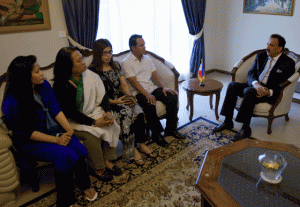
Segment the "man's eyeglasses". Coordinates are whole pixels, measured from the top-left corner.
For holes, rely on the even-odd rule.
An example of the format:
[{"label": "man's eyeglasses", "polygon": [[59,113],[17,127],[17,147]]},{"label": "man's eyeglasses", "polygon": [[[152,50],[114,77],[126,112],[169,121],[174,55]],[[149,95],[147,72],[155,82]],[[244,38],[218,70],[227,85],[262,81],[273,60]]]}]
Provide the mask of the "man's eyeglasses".
[{"label": "man's eyeglasses", "polygon": [[110,51],[106,51],[102,52],[102,55],[105,56],[112,55],[113,51],[111,49]]}]

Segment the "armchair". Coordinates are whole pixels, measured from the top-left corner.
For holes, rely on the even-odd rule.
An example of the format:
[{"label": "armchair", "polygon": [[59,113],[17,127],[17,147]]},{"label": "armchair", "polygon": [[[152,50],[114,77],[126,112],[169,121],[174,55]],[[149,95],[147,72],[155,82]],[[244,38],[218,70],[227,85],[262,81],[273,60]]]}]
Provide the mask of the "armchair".
[{"label": "armchair", "polygon": [[[282,89],[280,95],[277,100],[275,104],[263,103],[256,104],[253,111],[253,117],[260,117],[268,119],[268,126],[267,133],[270,134],[272,133],[272,124],[274,119],[280,117],[284,116],[286,121],[290,120],[288,114],[291,107],[291,103],[293,98],[293,94],[299,78],[300,72],[299,67],[300,69],[300,55],[296,54],[288,49],[284,49],[284,53],[295,61],[295,72],[288,80],[281,84]],[[253,64],[257,54],[265,50],[266,49],[260,49],[262,50],[257,50],[253,52],[246,56],[236,63],[234,67],[231,72],[232,81],[241,82],[247,82],[247,74],[252,65]],[[236,108],[238,110],[243,99],[241,96],[237,101]]]}]

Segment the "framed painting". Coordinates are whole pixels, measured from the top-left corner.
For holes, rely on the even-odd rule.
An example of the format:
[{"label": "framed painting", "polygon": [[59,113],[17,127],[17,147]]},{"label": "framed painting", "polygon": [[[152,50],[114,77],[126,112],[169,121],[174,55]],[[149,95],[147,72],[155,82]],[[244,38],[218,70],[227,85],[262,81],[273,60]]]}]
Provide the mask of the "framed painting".
[{"label": "framed painting", "polygon": [[294,0],[244,0],[244,4],[243,11],[245,13],[267,14],[276,15],[283,15],[292,16]]},{"label": "framed painting", "polygon": [[7,33],[26,32],[30,32],[40,30],[50,30],[51,28],[49,10],[48,4],[48,0],[0,0],[0,34]]}]

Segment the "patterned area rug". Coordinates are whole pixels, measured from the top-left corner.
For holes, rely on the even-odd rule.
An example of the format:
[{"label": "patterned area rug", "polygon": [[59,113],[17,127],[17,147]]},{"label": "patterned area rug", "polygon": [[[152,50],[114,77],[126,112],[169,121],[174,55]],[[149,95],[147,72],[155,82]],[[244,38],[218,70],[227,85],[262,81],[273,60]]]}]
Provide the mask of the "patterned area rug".
[{"label": "patterned area rug", "polygon": [[[195,206],[200,206],[200,193],[195,189],[194,185],[200,169],[204,155],[206,150],[210,150],[228,144],[230,139],[234,134],[232,131],[226,130],[221,133],[213,133],[212,129],[216,124],[201,117],[179,128],[179,132],[185,135],[188,138],[184,141],[175,139],[172,137],[165,137],[170,144],[167,148],[158,147],[155,143],[148,145],[160,155],[154,161],[144,156],[146,163],[143,167],[137,167],[134,163],[130,163],[120,160],[114,164],[123,169],[124,173],[110,182],[104,183],[91,176],[92,184],[98,192],[99,196],[97,200],[93,202],[85,201],[78,190],[77,195],[82,206],[101,207],[148,207],[152,206],[159,207],[172,207]],[[34,207],[41,206],[55,206],[56,194],[52,194],[30,206]]]}]

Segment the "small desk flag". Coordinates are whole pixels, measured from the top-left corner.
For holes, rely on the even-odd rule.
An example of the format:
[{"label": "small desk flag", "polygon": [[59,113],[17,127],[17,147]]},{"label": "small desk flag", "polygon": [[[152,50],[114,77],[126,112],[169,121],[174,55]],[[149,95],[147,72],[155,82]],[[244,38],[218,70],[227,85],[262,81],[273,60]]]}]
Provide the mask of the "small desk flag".
[{"label": "small desk flag", "polygon": [[203,69],[203,65],[201,64],[199,69],[198,72],[198,78],[200,83],[202,83],[205,79],[205,71]]}]

